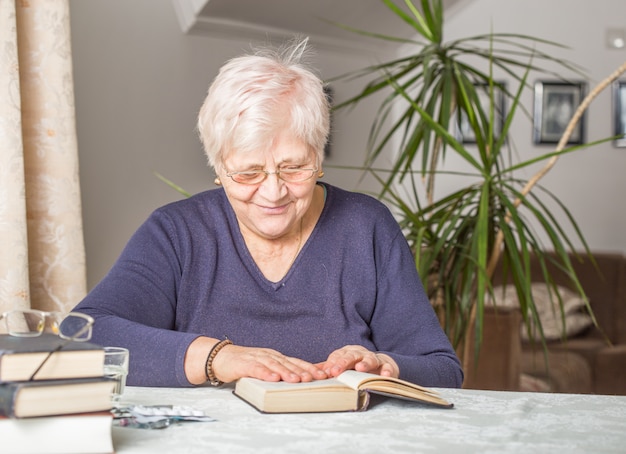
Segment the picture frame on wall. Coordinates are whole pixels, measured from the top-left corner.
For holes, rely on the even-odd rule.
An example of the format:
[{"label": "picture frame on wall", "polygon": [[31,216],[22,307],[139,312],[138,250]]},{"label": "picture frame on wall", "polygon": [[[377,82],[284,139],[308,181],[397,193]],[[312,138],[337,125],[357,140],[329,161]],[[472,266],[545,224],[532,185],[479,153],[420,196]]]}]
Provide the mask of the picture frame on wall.
[{"label": "picture frame on wall", "polygon": [[[572,82],[550,81],[537,81],[534,88],[534,135],[534,144],[557,144],[561,138],[574,113],[584,98],[586,89],[586,83],[582,81]],[[569,139],[567,144],[584,144],[585,118],[583,113]]]},{"label": "picture frame on wall", "polygon": [[[494,139],[498,140],[503,129],[506,115],[505,95],[506,85],[506,81],[494,81],[494,135]],[[457,121],[456,136],[457,140],[465,144],[469,144],[476,143],[475,133],[470,126],[467,116],[465,112],[461,112]],[[488,83],[478,83],[474,85],[476,89],[482,109],[486,116],[490,115],[489,109],[490,103],[490,88]]]},{"label": "picture frame on wall", "polygon": [[619,147],[626,147],[626,81],[618,81],[613,82],[613,88],[614,124],[614,135],[618,136],[614,141],[614,146]]}]

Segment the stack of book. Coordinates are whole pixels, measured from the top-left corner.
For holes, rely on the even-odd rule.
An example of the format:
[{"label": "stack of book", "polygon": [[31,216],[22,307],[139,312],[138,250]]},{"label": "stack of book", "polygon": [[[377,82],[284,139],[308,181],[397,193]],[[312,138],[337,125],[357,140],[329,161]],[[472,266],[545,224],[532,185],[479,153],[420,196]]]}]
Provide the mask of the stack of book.
[{"label": "stack of book", "polygon": [[[42,454],[65,453],[113,453],[113,447],[111,434],[112,418],[111,410],[112,406],[111,394],[115,382],[103,376],[104,351],[102,347],[86,342],[68,342],[52,334],[44,334],[38,337],[15,337],[0,334],[0,437],[3,453],[33,453]],[[54,352],[35,376],[30,380],[33,373],[45,359],[49,352],[54,350],[63,342],[63,349]]]}]

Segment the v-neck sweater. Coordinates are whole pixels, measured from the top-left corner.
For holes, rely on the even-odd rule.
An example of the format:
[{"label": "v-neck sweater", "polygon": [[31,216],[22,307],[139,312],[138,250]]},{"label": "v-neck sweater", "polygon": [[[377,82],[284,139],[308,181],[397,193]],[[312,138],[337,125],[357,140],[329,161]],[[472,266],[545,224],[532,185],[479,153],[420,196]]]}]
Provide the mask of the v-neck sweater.
[{"label": "v-neck sweater", "polygon": [[229,339],[237,345],[270,348],[314,363],[324,361],[331,352],[343,346],[356,344],[390,355],[399,365],[401,378],[424,386],[460,387],[463,377],[459,362],[433,311],[416,270],[413,256],[399,226],[386,206],[369,195],[346,191],[325,183],[326,199],[320,218],[286,275],[278,282],[270,282],[258,268],[245,244],[234,212],[222,188],[203,192],[155,210],[131,238],[109,273],[75,309],[95,317],[93,340],[97,344],[125,346],[130,349],[130,371],[127,384],[142,386],[191,386],[184,373],[184,357],[189,344],[199,336]]}]

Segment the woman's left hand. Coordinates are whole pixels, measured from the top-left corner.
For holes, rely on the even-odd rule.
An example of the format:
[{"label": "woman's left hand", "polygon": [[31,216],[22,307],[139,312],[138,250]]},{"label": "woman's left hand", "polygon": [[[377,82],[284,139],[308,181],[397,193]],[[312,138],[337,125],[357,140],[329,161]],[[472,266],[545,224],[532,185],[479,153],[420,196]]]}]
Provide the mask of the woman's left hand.
[{"label": "woman's left hand", "polygon": [[329,377],[335,377],[347,370],[354,370],[362,372],[367,372],[380,375],[399,378],[399,368],[395,361],[389,356],[385,354],[370,351],[359,345],[348,345],[332,352],[324,362],[317,364],[320,369],[324,370]]}]

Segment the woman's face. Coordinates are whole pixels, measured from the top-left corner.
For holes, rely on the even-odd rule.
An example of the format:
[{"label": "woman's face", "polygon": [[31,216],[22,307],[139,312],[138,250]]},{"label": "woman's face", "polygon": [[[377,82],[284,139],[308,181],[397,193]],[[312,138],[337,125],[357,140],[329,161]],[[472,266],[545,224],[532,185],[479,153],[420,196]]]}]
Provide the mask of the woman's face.
[{"label": "woman's face", "polygon": [[276,139],[270,150],[255,152],[231,152],[224,160],[220,177],[227,196],[239,221],[241,228],[264,239],[277,239],[299,228],[299,222],[311,205],[317,178],[318,171],[308,180],[293,183],[284,181],[274,174],[269,175],[261,183],[250,185],[235,182],[225,174],[229,172],[237,172],[255,170],[264,170],[268,172],[275,172],[281,169],[297,167],[308,168],[317,168],[315,153],[310,151],[304,143],[288,134],[281,134]]}]

